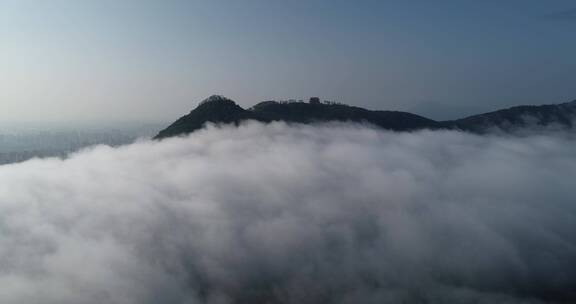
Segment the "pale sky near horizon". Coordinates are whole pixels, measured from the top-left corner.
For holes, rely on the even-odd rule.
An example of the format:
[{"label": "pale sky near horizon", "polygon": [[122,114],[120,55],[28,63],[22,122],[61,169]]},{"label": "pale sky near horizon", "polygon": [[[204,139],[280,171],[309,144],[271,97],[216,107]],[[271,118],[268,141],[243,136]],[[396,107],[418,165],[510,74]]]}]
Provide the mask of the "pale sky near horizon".
[{"label": "pale sky near horizon", "polygon": [[227,0],[0,0],[0,121],[30,121],[117,120],[170,121],[189,111],[202,99],[213,94],[224,95],[247,107],[263,100],[316,97],[374,109],[409,111],[436,119],[448,119],[520,104],[558,103],[576,99],[576,3],[571,0],[495,0],[483,1],[449,0],[434,1],[424,0],[300,0]]}]

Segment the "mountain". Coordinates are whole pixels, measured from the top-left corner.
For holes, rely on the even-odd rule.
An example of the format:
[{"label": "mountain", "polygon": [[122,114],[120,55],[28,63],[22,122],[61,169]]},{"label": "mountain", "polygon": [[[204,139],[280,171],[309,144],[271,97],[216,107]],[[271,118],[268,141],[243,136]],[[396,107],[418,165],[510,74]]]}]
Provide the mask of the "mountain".
[{"label": "mountain", "polygon": [[309,102],[286,102],[266,101],[259,103],[248,109],[244,109],[231,100],[222,96],[214,95],[201,102],[198,107],[176,121],[158,134],[154,139],[159,139],[187,134],[202,128],[207,122],[229,124],[237,124],[246,120],[253,120],[263,122],[282,121],[290,123],[308,123],[338,121],[346,121],[368,123],[385,129],[397,131],[410,131],[424,129],[454,129],[468,131],[476,133],[484,133],[496,129],[507,132],[536,127],[573,128],[576,115],[576,101],[553,105],[529,106],[519,106],[450,121],[437,121],[407,112],[393,111],[374,111],[352,106],[330,102],[321,103],[318,98],[311,98]]},{"label": "mountain", "polygon": [[165,129],[159,132],[155,138],[157,139],[187,134],[202,128],[204,124],[208,122],[229,124],[234,123],[236,124],[245,120],[260,120],[253,113],[242,108],[233,101],[222,96],[215,95],[206,99],[199,104],[197,108],[193,110],[188,114],[180,118]]},{"label": "mountain", "polygon": [[530,128],[564,128],[570,129],[575,127],[576,111],[576,100],[568,103],[535,106],[531,105],[518,106],[477,115],[475,115],[456,120],[442,122],[446,127],[459,129],[473,132],[482,133],[488,132],[495,129],[502,131],[509,132]]},{"label": "mountain", "polygon": [[433,120],[407,112],[389,111],[372,111],[357,107],[333,103],[322,103],[318,100],[312,98],[310,103],[300,102],[284,102],[268,101],[262,102],[247,110],[240,107],[233,101],[222,96],[214,95],[201,102],[197,108],[179,119],[158,134],[155,138],[158,139],[190,133],[202,128],[205,123],[210,122],[216,123],[235,124],[245,120],[254,120],[263,122],[282,121],[292,123],[306,123],[338,121],[367,122],[385,129],[400,131],[408,131],[427,128],[434,129],[440,128],[441,124]]}]

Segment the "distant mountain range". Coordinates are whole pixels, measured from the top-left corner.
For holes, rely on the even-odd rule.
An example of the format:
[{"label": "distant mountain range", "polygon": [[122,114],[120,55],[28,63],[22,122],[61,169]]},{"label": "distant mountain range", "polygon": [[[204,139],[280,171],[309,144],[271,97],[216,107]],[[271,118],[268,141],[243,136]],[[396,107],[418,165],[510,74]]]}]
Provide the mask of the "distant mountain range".
[{"label": "distant mountain range", "polygon": [[574,101],[560,104],[540,105],[524,105],[471,116],[457,120],[441,122],[446,128],[459,129],[479,133],[484,133],[493,130],[498,130],[508,132],[533,128],[554,128],[571,129],[576,127],[576,100]]},{"label": "distant mountain range", "polygon": [[309,102],[288,102],[264,101],[248,109],[244,109],[231,100],[222,96],[214,95],[201,102],[198,107],[186,115],[180,118],[158,134],[155,138],[159,139],[187,134],[203,128],[206,123],[235,124],[248,120],[253,120],[263,122],[282,121],[290,123],[311,123],[337,121],[347,121],[371,124],[384,129],[398,131],[411,131],[425,129],[454,129],[478,133],[484,133],[496,130],[507,132],[512,132],[529,128],[559,128],[570,129],[574,127],[576,116],[576,101],[561,104],[534,106],[518,106],[450,121],[437,121],[411,113],[396,111],[374,111],[348,105],[330,102],[320,102],[319,98],[312,97]]}]

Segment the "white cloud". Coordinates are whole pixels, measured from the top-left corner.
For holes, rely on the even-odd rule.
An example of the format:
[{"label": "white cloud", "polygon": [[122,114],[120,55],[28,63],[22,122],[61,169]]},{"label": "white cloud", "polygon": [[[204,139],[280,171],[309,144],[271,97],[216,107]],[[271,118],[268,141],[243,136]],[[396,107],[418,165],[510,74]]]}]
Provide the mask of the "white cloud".
[{"label": "white cloud", "polygon": [[158,142],[142,142],[118,148],[101,146],[75,154],[68,159],[42,159],[0,167],[0,303],[10,303],[346,303],[448,303],[533,303],[576,298],[576,203],[576,140],[570,136],[543,135],[519,137],[479,136],[456,132],[390,133],[355,125],[295,126],[250,123],[237,128],[208,128],[185,138],[173,138]]}]

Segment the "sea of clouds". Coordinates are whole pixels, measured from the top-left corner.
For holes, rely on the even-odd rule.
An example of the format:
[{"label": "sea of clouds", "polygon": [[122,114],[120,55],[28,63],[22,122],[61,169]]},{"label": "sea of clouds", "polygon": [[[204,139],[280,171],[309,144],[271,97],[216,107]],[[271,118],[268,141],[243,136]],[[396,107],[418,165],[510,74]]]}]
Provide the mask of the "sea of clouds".
[{"label": "sea of clouds", "polygon": [[576,301],[576,138],[566,134],[541,134],[530,136],[481,136],[452,131],[388,132],[358,125],[289,126],[282,123],[268,124],[248,123],[236,128],[210,126],[187,137],[142,142],[115,148],[100,145],[65,158],[37,159],[22,163],[0,166],[0,304],[198,303],[559,303]]}]

